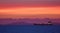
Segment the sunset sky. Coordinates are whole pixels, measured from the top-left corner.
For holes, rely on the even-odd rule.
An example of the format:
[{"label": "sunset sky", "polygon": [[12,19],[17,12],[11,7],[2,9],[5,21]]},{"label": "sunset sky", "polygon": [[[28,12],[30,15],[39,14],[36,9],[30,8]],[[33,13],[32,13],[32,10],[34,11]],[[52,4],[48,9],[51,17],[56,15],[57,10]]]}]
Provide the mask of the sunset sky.
[{"label": "sunset sky", "polygon": [[[58,14],[58,16],[57,16],[56,15],[52,17],[56,17],[60,17],[60,0],[0,0],[0,18],[11,17],[15,17],[20,16],[18,17],[23,16],[28,16],[33,15],[31,16],[36,15],[41,15],[42,16],[41,14],[52,14],[50,15],[54,14]],[[47,17],[51,17],[53,16],[49,16]],[[45,17],[47,15],[44,16]]]}]

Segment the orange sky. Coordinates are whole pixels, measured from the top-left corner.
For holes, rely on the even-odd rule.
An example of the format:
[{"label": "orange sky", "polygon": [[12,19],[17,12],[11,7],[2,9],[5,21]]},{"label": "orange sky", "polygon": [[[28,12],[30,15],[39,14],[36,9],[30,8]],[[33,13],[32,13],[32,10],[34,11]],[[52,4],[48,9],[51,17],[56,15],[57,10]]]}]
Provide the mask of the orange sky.
[{"label": "orange sky", "polygon": [[[21,7],[21,8],[20,7],[13,7],[13,8],[3,8],[3,9],[0,9],[0,18],[3,18],[3,17],[10,17],[11,16],[11,17],[14,17],[18,15],[20,16],[29,16],[29,15],[32,15],[33,16],[33,15],[39,15],[40,16],[40,14],[51,14],[52,15],[52,14],[58,14],[58,16],[57,17],[59,17],[60,15],[59,14],[60,14],[60,7]],[[43,16],[44,17],[48,15]],[[48,16],[48,17],[51,17],[51,16]],[[42,16],[42,15],[41,16]]]},{"label": "orange sky", "polygon": [[19,8],[21,7],[18,7],[14,8],[10,8],[0,9],[0,13],[13,14],[18,14],[16,15],[20,14],[18,15],[22,14],[20,15],[24,14],[23,15],[27,14],[25,15],[31,14],[35,14],[33,15],[38,14],[60,14],[60,7],[25,7]]},{"label": "orange sky", "polygon": [[[60,17],[60,0],[0,0],[0,18],[8,18],[8,17],[20,17],[20,16],[24,16],[25,17],[25,16],[31,16],[32,15],[33,16],[33,15],[39,15],[39,16],[42,16],[41,14],[51,14],[52,15],[52,17]],[[52,14],[58,14],[58,16],[55,15],[55,16],[53,16]],[[45,16],[47,17],[47,15],[43,16],[44,18]],[[51,17],[51,16],[48,16],[48,17]]]}]

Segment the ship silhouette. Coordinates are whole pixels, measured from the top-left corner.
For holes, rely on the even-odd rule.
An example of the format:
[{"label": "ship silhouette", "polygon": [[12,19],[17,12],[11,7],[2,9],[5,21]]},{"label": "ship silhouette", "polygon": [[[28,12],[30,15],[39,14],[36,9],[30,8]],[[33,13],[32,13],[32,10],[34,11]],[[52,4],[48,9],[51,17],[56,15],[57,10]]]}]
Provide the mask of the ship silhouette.
[{"label": "ship silhouette", "polygon": [[46,24],[43,23],[39,24],[33,24],[36,25],[53,25],[51,21],[47,21],[49,22]]}]

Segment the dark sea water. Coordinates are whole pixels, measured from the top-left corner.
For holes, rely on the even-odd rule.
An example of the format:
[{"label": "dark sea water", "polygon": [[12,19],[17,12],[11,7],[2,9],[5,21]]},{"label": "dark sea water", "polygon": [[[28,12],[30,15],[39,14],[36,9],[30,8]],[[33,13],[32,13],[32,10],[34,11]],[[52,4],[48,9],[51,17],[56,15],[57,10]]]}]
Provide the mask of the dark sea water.
[{"label": "dark sea water", "polygon": [[29,25],[8,25],[6,26],[0,26],[0,33],[60,33],[60,25],[56,25],[46,26],[41,26]]}]

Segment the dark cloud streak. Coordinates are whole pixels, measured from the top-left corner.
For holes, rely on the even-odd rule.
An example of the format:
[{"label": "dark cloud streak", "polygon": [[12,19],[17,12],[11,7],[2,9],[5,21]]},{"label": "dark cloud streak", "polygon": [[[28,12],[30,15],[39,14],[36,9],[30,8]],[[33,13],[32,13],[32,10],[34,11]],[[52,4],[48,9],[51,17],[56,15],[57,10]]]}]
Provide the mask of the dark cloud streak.
[{"label": "dark cloud streak", "polygon": [[20,7],[43,7],[46,6],[46,7],[50,6],[48,7],[53,6],[60,6],[60,0],[0,0],[0,5],[1,9],[3,7],[15,7],[19,6]]}]

